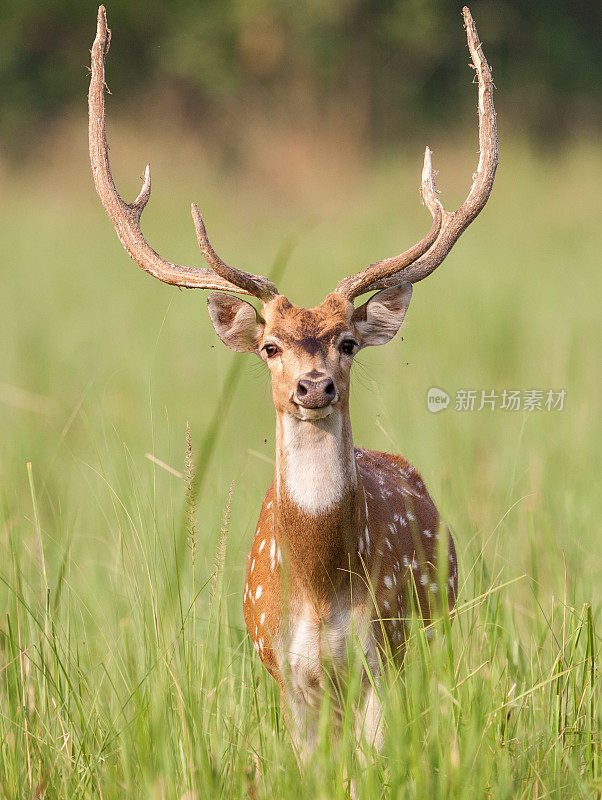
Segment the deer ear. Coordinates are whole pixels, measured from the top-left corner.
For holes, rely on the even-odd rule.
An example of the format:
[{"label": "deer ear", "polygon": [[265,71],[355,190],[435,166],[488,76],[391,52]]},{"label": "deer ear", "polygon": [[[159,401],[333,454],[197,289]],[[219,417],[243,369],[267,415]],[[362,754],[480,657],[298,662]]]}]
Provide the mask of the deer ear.
[{"label": "deer ear", "polygon": [[215,331],[223,342],[234,351],[241,352],[257,353],[263,332],[265,323],[256,310],[251,304],[236,297],[218,292],[212,292],[207,299],[208,310]]},{"label": "deer ear", "polygon": [[372,346],[384,344],[391,340],[402,325],[412,294],[412,287],[410,283],[405,282],[396,286],[385,289],[377,293],[361,306],[354,310],[352,318],[361,346]]}]

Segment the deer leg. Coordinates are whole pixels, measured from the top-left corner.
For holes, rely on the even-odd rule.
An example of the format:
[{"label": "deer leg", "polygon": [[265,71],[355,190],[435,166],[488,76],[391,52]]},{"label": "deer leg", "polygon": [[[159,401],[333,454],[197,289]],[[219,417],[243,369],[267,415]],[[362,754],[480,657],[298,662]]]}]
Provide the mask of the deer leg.
[{"label": "deer leg", "polygon": [[323,695],[323,688],[318,681],[305,680],[301,682],[293,680],[289,680],[281,693],[287,726],[293,742],[300,767],[308,761],[315,749],[317,741],[321,699]]},{"label": "deer leg", "polygon": [[378,694],[378,681],[376,689],[371,683],[366,686],[361,703],[356,713],[355,726],[355,734],[358,745],[358,749],[360,761],[366,761],[363,757],[360,745],[363,741],[369,748],[373,748],[377,751],[380,751],[383,741],[382,707]]}]

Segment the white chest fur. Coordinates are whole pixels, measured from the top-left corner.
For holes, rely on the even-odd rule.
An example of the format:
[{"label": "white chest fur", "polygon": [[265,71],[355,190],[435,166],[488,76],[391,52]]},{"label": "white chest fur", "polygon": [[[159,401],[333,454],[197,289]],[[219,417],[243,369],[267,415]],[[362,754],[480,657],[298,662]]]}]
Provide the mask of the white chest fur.
[{"label": "white chest fur", "polygon": [[341,412],[335,412],[323,420],[303,421],[285,413],[279,422],[280,444],[279,470],[278,481],[282,480],[290,499],[306,513],[314,516],[326,511],[340,501],[344,491],[355,484],[355,466],[352,440],[343,429],[343,418]]}]

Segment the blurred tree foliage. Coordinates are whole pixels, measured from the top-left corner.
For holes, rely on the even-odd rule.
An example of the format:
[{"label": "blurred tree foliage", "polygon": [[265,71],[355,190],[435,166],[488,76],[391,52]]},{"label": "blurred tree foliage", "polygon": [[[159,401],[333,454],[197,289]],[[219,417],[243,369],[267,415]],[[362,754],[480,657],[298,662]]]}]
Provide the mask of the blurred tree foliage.
[{"label": "blurred tree foliage", "polygon": [[[367,141],[379,143],[402,131],[411,132],[428,117],[441,117],[452,125],[475,99],[467,87],[467,62],[460,12],[462,3],[449,0],[108,0],[109,23],[115,33],[107,77],[112,91],[131,106],[132,92],[147,96],[157,88],[179,99],[188,113],[211,116],[241,103],[255,102],[264,112],[272,107],[303,116],[309,97],[315,109],[343,106],[354,111],[360,133]],[[601,0],[472,0],[471,8],[495,74],[498,105],[512,121],[547,138],[560,137],[578,127],[594,125],[600,119],[602,75]],[[0,134],[6,150],[37,132],[37,125],[84,101],[87,81],[85,67],[94,33],[96,5],[88,0],[2,0],[0,7]]]}]

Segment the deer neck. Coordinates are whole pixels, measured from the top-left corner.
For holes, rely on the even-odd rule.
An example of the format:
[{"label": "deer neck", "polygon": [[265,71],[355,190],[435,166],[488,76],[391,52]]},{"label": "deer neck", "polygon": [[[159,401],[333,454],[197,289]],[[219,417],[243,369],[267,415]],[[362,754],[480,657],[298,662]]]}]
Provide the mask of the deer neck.
[{"label": "deer neck", "polygon": [[365,527],[365,499],[356,466],[349,413],[347,409],[335,409],[327,418],[314,421],[302,421],[289,414],[279,414],[277,419],[276,452],[276,523],[278,534],[291,559],[291,578],[298,580],[320,595],[348,581],[349,569],[356,565],[359,533]]}]

